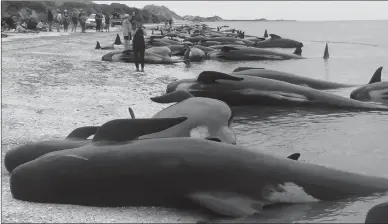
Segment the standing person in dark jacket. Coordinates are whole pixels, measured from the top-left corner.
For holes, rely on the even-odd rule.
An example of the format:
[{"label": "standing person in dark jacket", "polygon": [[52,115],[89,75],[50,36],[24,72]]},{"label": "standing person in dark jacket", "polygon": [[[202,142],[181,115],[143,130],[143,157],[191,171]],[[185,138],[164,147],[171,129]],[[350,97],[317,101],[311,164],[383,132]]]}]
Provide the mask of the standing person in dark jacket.
[{"label": "standing person in dark jacket", "polygon": [[99,31],[101,31],[102,27],[101,28],[102,22],[102,10],[97,10],[99,11],[95,14],[96,28],[96,32]]},{"label": "standing person in dark jacket", "polygon": [[51,29],[52,25],[53,17],[54,17],[50,9],[48,9],[48,20],[49,30],[51,33],[52,29],[52,27]]},{"label": "standing person in dark jacket", "polygon": [[81,32],[85,33],[86,31],[86,22],[87,18],[82,8],[79,14],[79,19],[82,30]]},{"label": "standing person in dark jacket", "polygon": [[72,30],[70,31],[74,32],[72,31],[76,32],[76,30],[78,22],[79,16],[79,12],[78,10],[74,8],[72,14],[72,24],[73,22]]},{"label": "standing person in dark jacket", "polygon": [[136,70],[137,71],[139,71],[139,62],[141,65],[141,71],[144,72],[144,60],[145,46],[145,42],[144,35],[146,35],[146,33],[144,29],[143,28],[141,23],[137,23],[137,27],[133,31],[133,40],[132,44],[134,55]]},{"label": "standing person in dark jacket", "polygon": [[69,18],[69,14],[67,10],[68,9],[65,9],[63,14],[63,18],[64,32],[67,32],[68,30],[69,22],[70,24]]}]

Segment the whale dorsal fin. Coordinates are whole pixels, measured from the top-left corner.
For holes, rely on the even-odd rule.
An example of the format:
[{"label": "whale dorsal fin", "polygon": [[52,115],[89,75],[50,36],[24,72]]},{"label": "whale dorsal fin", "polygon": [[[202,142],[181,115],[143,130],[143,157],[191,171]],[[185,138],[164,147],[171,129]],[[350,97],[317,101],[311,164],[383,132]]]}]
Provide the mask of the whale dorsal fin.
[{"label": "whale dorsal fin", "polygon": [[268,35],[272,38],[270,39],[280,39],[281,37],[275,34],[270,34]]},{"label": "whale dorsal fin", "polygon": [[120,119],[112,120],[102,125],[98,130],[94,136],[92,142],[99,142],[103,141],[116,142],[122,142],[134,140],[143,135],[159,132],[179,124],[188,119],[185,117],[178,117],[176,118],[160,118],[138,119]]},{"label": "whale dorsal fin", "polygon": [[115,41],[113,44],[116,45],[121,45],[122,44],[119,34],[117,34]]},{"label": "whale dorsal fin", "polygon": [[237,72],[242,71],[254,69],[264,69],[266,68],[262,68],[250,67],[238,67],[234,70],[233,71],[233,72]]},{"label": "whale dorsal fin", "polygon": [[92,135],[94,135],[100,127],[101,126],[84,126],[86,127],[81,127],[73,130],[66,138],[67,139],[86,139]]},{"label": "whale dorsal fin", "polygon": [[215,83],[215,81],[219,79],[226,80],[240,81],[244,79],[239,77],[238,77],[223,73],[214,71],[204,71],[200,73],[197,79],[198,82],[205,84],[210,84]]},{"label": "whale dorsal fin", "polygon": [[376,83],[377,82],[381,82],[381,75],[383,67],[379,67],[375,72],[370,81],[368,84]]},{"label": "whale dorsal fin", "polygon": [[97,41],[95,49],[101,49],[101,47],[99,41]]},{"label": "whale dorsal fin", "polygon": [[193,95],[186,91],[182,90],[179,90],[160,96],[150,98],[153,102],[160,103],[169,103],[180,102],[190,98],[194,97]]},{"label": "whale dorsal fin", "polygon": [[286,158],[288,158],[294,160],[298,160],[301,155],[300,153],[294,153],[290,155]]},{"label": "whale dorsal fin", "polygon": [[268,37],[267,29],[266,28],[264,35],[265,38]]},{"label": "whale dorsal fin", "polygon": [[220,215],[238,218],[249,216],[261,213],[265,204],[265,203],[237,193],[233,192],[195,192],[189,194],[188,198],[202,206]]},{"label": "whale dorsal fin", "polygon": [[240,49],[233,47],[227,46],[223,46],[220,50],[223,52],[227,52],[233,50],[240,50]]}]

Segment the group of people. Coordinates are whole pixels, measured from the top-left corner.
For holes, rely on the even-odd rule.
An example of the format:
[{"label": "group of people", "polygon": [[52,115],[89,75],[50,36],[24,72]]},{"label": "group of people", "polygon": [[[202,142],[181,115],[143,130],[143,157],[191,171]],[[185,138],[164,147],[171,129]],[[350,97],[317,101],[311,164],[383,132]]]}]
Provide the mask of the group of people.
[{"label": "group of people", "polygon": [[[76,32],[77,27],[79,22],[81,28],[81,32],[85,33],[86,31],[86,22],[88,18],[83,10],[84,9],[78,9],[74,8],[71,14],[71,16],[67,9],[64,10],[63,13],[58,9],[57,8],[56,15],[55,17],[53,13],[49,8],[47,12],[48,16],[47,20],[48,22],[48,31],[52,31],[52,25],[53,23],[57,26],[55,27],[59,33],[61,25],[63,25],[64,31],[64,32],[68,32],[68,28],[70,24],[71,23],[72,23],[72,27],[71,32]],[[103,31],[102,23],[103,15],[102,10],[98,10],[98,11],[95,16],[96,26],[96,31]],[[105,28],[108,32],[110,24],[110,17],[106,15],[105,18],[105,24],[106,24]]]},{"label": "group of people", "polygon": [[125,14],[123,18],[122,26],[123,28],[124,44],[125,50],[129,50],[130,49],[131,41],[132,39],[132,48],[134,55],[136,70],[137,71],[139,71],[139,63],[141,66],[141,71],[144,72],[144,63],[145,45],[145,41],[144,37],[146,34],[146,32],[140,20],[136,19],[136,15],[134,11],[131,17],[129,14]]}]

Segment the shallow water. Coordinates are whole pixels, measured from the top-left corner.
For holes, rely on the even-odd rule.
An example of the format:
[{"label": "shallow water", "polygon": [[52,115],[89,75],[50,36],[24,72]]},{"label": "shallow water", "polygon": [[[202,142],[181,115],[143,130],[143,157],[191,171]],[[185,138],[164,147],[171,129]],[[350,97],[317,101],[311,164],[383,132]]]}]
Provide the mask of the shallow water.
[{"label": "shallow water", "polygon": [[[8,149],[22,143],[47,139],[63,138],[76,127],[88,125],[100,125],[109,120],[129,117],[126,107],[131,106],[137,117],[149,117],[168,105],[155,104],[148,97],[164,94],[167,83],[177,79],[196,77],[201,71],[210,70],[229,72],[239,66],[254,66],[283,71],[326,80],[354,84],[366,84],[378,66],[388,66],[388,21],[354,21],[350,22],[230,22],[210,23],[213,27],[226,24],[246,31],[246,34],[262,36],[265,31],[304,42],[303,53],[309,59],[269,62],[230,62],[208,61],[201,63],[193,63],[188,67],[182,63],[173,65],[146,65],[146,74],[134,72],[134,64],[103,62],[100,57],[109,51],[94,50],[97,39],[102,45],[113,43],[117,33],[122,37],[121,32],[73,34],[66,36],[49,36],[25,39],[17,37],[2,44],[2,159]],[[388,177],[388,150],[386,137],[388,132],[388,112],[344,112],[332,110],[319,110],[268,108],[237,108],[233,126],[238,139],[238,144],[282,156],[297,152],[302,154],[300,160],[344,170],[378,176]],[[9,191],[9,175],[2,169],[2,215],[3,221],[33,222],[191,222],[202,217],[198,214],[158,208],[97,208],[77,206],[28,203],[14,200]],[[388,200],[388,195],[375,195],[370,197],[356,198],[334,202],[305,203],[273,209],[254,219],[259,222],[363,222],[367,211],[374,205]],[[289,186],[287,196],[280,196],[282,200],[303,201],[310,199],[299,188]],[[325,62],[322,58],[326,40],[329,41],[330,59]],[[331,91],[336,94],[348,97],[353,88],[346,88]],[[388,80],[388,73],[383,70],[383,79]],[[283,51],[292,52],[293,48]]]}]

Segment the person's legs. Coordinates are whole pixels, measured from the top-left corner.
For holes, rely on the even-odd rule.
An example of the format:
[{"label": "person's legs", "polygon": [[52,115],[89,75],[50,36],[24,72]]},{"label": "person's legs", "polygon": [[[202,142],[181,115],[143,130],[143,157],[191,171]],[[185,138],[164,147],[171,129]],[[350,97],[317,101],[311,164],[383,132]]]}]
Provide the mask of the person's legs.
[{"label": "person's legs", "polygon": [[48,21],[49,29],[50,33],[52,30],[52,21]]},{"label": "person's legs", "polygon": [[128,36],[124,36],[124,50],[128,50],[129,48],[129,37]]},{"label": "person's legs", "polygon": [[133,51],[134,53],[134,57],[136,69],[136,71],[139,71],[139,58],[140,60],[139,55],[141,53],[135,50]]},{"label": "person's legs", "polygon": [[145,49],[143,49],[139,52],[141,67],[141,71],[144,72],[144,59]]}]

